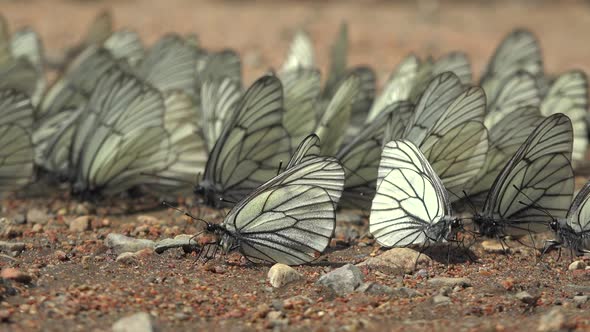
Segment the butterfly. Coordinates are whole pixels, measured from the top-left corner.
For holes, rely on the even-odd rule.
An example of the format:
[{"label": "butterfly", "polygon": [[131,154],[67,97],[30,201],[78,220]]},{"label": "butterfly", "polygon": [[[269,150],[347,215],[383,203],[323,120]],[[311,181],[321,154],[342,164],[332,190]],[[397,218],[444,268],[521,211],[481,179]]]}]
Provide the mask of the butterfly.
[{"label": "butterfly", "polygon": [[581,254],[590,252],[590,206],[588,203],[590,200],[590,182],[587,182],[574,199],[570,206],[565,218],[553,219],[548,226],[555,232],[557,239],[547,241],[545,245],[544,252],[553,247],[562,246],[569,248],[576,254]]},{"label": "butterfly", "polygon": [[229,212],[221,224],[206,223],[206,231],[218,235],[218,240],[212,243],[213,255],[209,255],[210,248],[204,248],[206,258],[214,256],[220,247],[224,253],[238,249],[245,258],[256,263],[265,262],[298,265],[307,263],[317,259],[329,244],[335,228],[335,209],[342,191],[344,179],[344,171],[335,158],[316,156],[318,140],[316,135],[310,135],[301,142],[285,170],[256,189],[235,205]]},{"label": "butterfly", "polygon": [[543,64],[541,51],[539,43],[536,37],[529,31],[525,29],[519,28],[509,33],[502,41],[496,49],[480,80],[480,86],[484,89],[492,101],[492,96],[496,96],[498,92],[504,85],[503,83],[505,79],[519,72],[525,72],[531,75],[536,80],[543,76]]},{"label": "butterfly", "polygon": [[413,114],[414,106],[407,102],[396,102],[381,112],[373,122],[365,125],[351,142],[342,147],[336,155],[337,159],[341,161],[346,174],[344,190],[340,205],[341,207],[362,209],[366,210],[370,209],[371,201],[376,189],[376,183],[381,153],[384,144],[394,139],[400,139],[410,118]]},{"label": "butterfly", "polygon": [[158,90],[129,73],[115,69],[107,72],[101,77],[84,110],[84,116],[77,121],[71,142],[69,159],[72,171],[71,181],[73,192],[83,196],[116,194],[137,185],[149,182],[149,177],[141,175],[146,173],[153,174],[168,167],[173,160],[170,154],[171,138],[165,127],[166,104],[163,97]]},{"label": "butterfly", "polygon": [[8,24],[3,16],[0,14],[0,89],[14,89],[29,95],[34,106],[38,104],[46,85],[46,80],[43,69],[44,61],[44,56],[42,43],[37,33],[29,28],[25,28],[18,31],[11,35],[9,31]]},{"label": "butterfly", "polygon": [[405,140],[395,140],[386,144],[383,150],[379,171],[380,177],[375,196],[372,201],[369,229],[379,244],[386,247],[399,247],[420,244],[424,245],[454,240],[458,231],[462,228],[462,221],[452,215],[451,204],[446,190],[442,182],[420,150],[412,142]]},{"label": "butterfly", "polygon": [[484,92],[480,88],[474,87],[464,88],[459,78],[451,72],[445,72],[432,79],[418,100],[415,110],[404,130],[403,138],[410,141],[420,148],[435,171],[449,191],[455,194],[455,199],[474,176],[478,173],[484,162],[488,147],[487,131],[483,123],[486,101]]},{"label": "butterfly", "polygon": [[551,84],[540,105],[541,113],[545,116],[556,113],[562,113],[568,116],[572,122],[574,133],[574,138],[572,154],[572,159],[575,166],[585,159],[586,152],[588,144],[587,123],[588,105],[588,81],[585,73],[578,70],[574,70],[565,73],[557,77]]},{"label": "butterfly", "polygon": [[241,98],[236,109],[226,123],[208,158],[202,181],[195,187],[195,193],[203,197],[207,203],[216,206],[226,204],[222,201],[236,202],[244,198],[253,190],[276,175],[278,168],[282,161],[287,161],[291,151],[291,144],[288,134],[282,125],[283,108],[283,89],[279,79],[273,76],[263,76],[253,83]]},{"label": "butterfly", "polygon": [[[482,211],[473,213],[473,223],[481,236],[500,238],[509,235],[517,237],[542,231],[551,220],[548,214],[539,212],[539,208],[558,218],[564,218],[567,212],[566,207],[571,199],[574,184],[571,163],[571,157],[573,134],[571,122],[568,117],[562,114],[555,114],[543,119],[507,163],[495,180],[487,195]],[[529,202],[523,205],[518,202]]]},{"label": "butterfly", "polygon": [[34,155],[31,137],[31,131],[33,124],[33,107],[30,99],[26,94],[13,90],[0,90],[0,193],[16,189],[29,183],[33,176]]}]

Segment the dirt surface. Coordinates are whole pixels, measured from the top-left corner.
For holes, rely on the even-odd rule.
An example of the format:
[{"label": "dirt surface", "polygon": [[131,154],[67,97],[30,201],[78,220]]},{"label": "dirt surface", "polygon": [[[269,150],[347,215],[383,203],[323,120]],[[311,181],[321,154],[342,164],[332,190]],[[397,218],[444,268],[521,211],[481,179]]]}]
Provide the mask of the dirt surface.
[{"label": "dirt surface", "polygon": [[[326,256],[310,266],[295,267],[304,279],[274,290],[266,279],[269,267],[248,264],[235,254],[204,264],[195,264],[194,254],[185,254],[180,248],[157,254],[145,249],[127,263],[116,262],[117,253],[104,244],[108,233],[121,233],[132,237],[156,240],[198,232],[199,226],[175,212],[161,209],[138,213],[116,213],[158,203],[130,200],[93,206],[54,195],[50,198],[3,198],[0,241],[25,243],[24,251],[4,249],[0,257],[2,276],[14,279],[0,284],[0,331],[69,330],[108,331],[117,319],[141,311],[149,313],[164,331],[197,330],[203,328],[228,330],[280,329],[332,331],[380,330],[505,331],[535,331],[551,310],[559,310],[548,319],[564,329],[590,330],[590,303],[579,296],[590,295],[590,270],[568,271],[572,259],[566,252],[558,262],[556,251],[540,258],[535,251],[513,242],[510,256],[482,250],[480,242],[471,247],[477,262],[472,262],[461,252],[452,251],[453,263],[448,266],[444,258],[410,275],[395,269],[361,268],[365,281],[396,288],[403,286],[417,291],[414,297],[357,293],[339,297],[315,283],[321,275],[347,263],[358,263],[379,252],[365,236],[367,219],[350,212],[338,219],[337,237]],[[270,67],[279,67],[295,27],[303,25],[315,41],[317,60],[326,66],[328,49],[342,19],[348,20],[351,40],[350,64],[369,64],[377,70],[381,82],[407,52],[438,55],[457,49],[467,51],[479,73],[499,40],[515,26],[526,26],[537,33],[544,49],[547,72],[558,72],[573,68],[590,69],[590,43],[586,42],[590,24],[590,5],[570,2],[452,2],[422,1],[397,4],[389,1],[260,1],[201,1],[179,0],[157,1],[0,1],[0,10],[14,29],[29,24],[41,33],[49,56],[59,55],[65,47],[77,42],[98,10],[111,7],[118,27],[129,27],[138,31],[149,45],[166,31],[196,32],[205,47],[216,49],[233,47],[243,55],[246,82],[250,82]],[[468,277],[464,286],[448,287],[427,283],[428,278],[443,277]],[[192,211],[211,221],[222,220],[221,212],[203,208]],[[434,304],[435,297],[446,293],[451,303]],[[527,291],[531,298],[518,299],[517,293]],[[87,222],[74,219],[86,216]]]}]

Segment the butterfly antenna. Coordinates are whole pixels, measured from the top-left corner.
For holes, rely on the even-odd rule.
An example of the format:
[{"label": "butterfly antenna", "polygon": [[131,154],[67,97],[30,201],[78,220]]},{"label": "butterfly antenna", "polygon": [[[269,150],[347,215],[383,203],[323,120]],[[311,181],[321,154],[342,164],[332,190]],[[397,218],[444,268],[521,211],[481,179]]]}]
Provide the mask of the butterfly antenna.
[{"label": "butterfly antenna", "polygon": [[277,172],[277,176],[278,175],[282,172],[281,171],[283,165],[283,161],[281,160],[280,160],[279,165]]},{"label": "butterfly antenna", "polygon": [[219,200],[221,202],[228,203],[233,205],[237,204],[237,202],[229,200],[223,197],[220,197]]},{"label": "butterfly antenna", "polygon": [[193,219],[194,220],[200,221],[204,223],[208,226],[209,224],[210,223],[200,218],[196,217],[189,212],[178,208],[165,201],[163,201],[162,204],[167,207],[171,208]]},{"label": "butterfly antenna", "polygon": [[[524,196],[531,202],[530,204],[531,207],[543,213],[549,217],[553,220],[555,219],[547,210],[537,204],[527,195],[515,185],[512,186],[520,193]],[[528,204],[522,201],[519,201],[520,204],[525,205],[530,205]]]}]

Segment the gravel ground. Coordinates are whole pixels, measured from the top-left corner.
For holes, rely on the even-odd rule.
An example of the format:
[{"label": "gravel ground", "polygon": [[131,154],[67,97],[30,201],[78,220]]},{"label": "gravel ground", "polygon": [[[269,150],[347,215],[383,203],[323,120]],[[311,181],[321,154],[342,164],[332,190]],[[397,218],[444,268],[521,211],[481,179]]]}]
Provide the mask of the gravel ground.
[{"label": "gravel ground", "polygon": [[[41,198],[12,198],[1,200],[0,241],[0,330],[23,331],[110,330],[118,319],[140,312],[150,314],[119,322],[113,329],[130,328],[132,323],[156,326],[165,331],[202,329],[227,330],[283,329],[328,331],[385,330],[489,331],[590,330],[590,301],[590,272],[579,262],[575,271],[567,269],[573,260],[566,251],[558,261],[557,251],[541,257],[529,247],[510,242],[510,255],[499,254],[494,243],[472,245],[470,254],[478,259],[473,263],[462,250],[451,250],[452,263],[447,265],[446,248],[440,249],[435,262],[418,266],[418,271],[407,275],[400,266],[385,263],[358,266],[363,285],[345,296],[316,283],[321,276],[349,263],[361,263],[384,253],[365,237],[368,220],[359,213],[347,212],[339,215],[337,234],[328,254],[312,265],[294,268],[302,278],[277,289],[271,286],[267,277],[270,266],[247,265],[236,253],[205,264],[195,264],[195,255],[176,248],[157,255],[151,242],[133,240],[128,248],[113,245],[113,233],[155,241],[198,232],[199,226],[172,211],[159,209],[157,200],[133,200],[85,204],[54,194]],[[405,54],[410,53],[440,55],[459,48],[469,54],[478,73],[500,39],[515,26],[529,27],[539,35],[545,54],[547,72],[557,72],[576,67],[590,71],[590,45],[585,38],[590,26],[590,8],[582,3],[525,1],[521,2],[445,2],[427,1],[394,3],[387,1],[296,1],[280,2],[171,0],[167,1],[0,1],[0,10],[14,28],[30,24],[42,34],[49,56],[59,56],[64,47],[78,42],[91,18],[102,8],[112,8],[117,26],[137,29],[149,44],[167,31],[196,32],[206,47],[217,49],[231,46],[243,54],[246,82],[250,82],[270,67],[280,66],[294,28],[302,24],[311,34],[317,46],[317,59],[325,67],[329,45],[343,17],[348,21],[351,39],[350,62],[354,64],[368,63],[376,68],[381,82]],[[221,220],[222,212],[201,208],[192,210],[210,221]],[[138,251],[132,255],[119,255],[122,250]]]}]

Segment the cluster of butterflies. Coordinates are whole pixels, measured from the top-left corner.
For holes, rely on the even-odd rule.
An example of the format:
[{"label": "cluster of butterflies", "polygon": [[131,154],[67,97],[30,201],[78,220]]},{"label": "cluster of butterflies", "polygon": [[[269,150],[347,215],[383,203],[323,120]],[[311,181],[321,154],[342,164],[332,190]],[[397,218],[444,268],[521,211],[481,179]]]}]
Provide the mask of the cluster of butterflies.
[{"label": "cluster of butterflies", "polygon": [[555,78],[544,74],[538,40],[527,30],[515,30],[500,43],[477,87],[472,81],[471,65],[464,53],[454,52],[435,60],[408,56],[396,67],[380,94],[376,95],[376,75],[368,66],[349,67],[347,63],[348,36],[345,23],[332,47],[330,68],[323,87],[308,34],[297,32],[282,68],[260,78],[243,91],[240,56],[232,50],[214,52],[201,48],[195,36],[166,35],[146,50],[136,32],[124,30],[113,31],[110,15],[102,13],[91,26],[85,40],[67,53],[67,66],[48,89],[44,74],[47,64],[40,39],[30,28],[10,35],[5,19],[0,19],[0,193],[28,184],[35,175],[67,183],[72,192],[86,198],[114,195],[138,188],[166,194],[193,190],[207,205],[232,208],[220,225],[206,222],[206,230],[219,235],[212,247],[240,251],[248,260],[300,264],[314,260],[326,249],[334,232],[337,207],[370,211],[370,231],[381,245],[391,247],[455,241],[464,226],[459,213],[470,212],[477,234],[489,237],[521,236],[553,228],[558,236],[550,245],[564,245],[580,253],[590,247],[590,188],[587,184],[567,210],[574,192],[573,167],[583,162],[587,145],[588,89],[586,75],[580,71],[567,72]]}]

